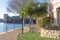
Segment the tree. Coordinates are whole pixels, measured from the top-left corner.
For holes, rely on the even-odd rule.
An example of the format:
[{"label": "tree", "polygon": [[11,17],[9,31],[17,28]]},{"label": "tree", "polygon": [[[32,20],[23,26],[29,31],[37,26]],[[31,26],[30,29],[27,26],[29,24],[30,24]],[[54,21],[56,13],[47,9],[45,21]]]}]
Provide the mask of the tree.
[{"label": "tree", "polygon": [[36,17],[41,17],[39,18],[44,17],[45,17],[48,12],[48,3],[46,2],[38,4],[40,5],[40,6],[36,8],[35,18]]},{"label": "tree", "polygon": [[[40,18],[46,17],[46,14],[48,14],[48,3],[46,2],[43,3],[40,3],[40,5],[36,10],[35,17],[37,18],[36,22],[37,26],[37,32],[39,30],[41,25],[42,25],[42,19],[37,19]],[[44,24],[43,23],[43,25],[44,25]]]},{"label": "tree", "polygon": [[19,9],[18,11],[20,14],[21,16],[21,12],[24,12],[24,16],[25,15],[30,17],[30,22],[29,22],[31,26],[32,20],[32,18],[34,14],[36,11],[37,5],[40,3],[36,3],[32,1],[34,0],[28,0],[26,4]]},{"label": "tree", "polygon": [[[22,6],[27,2],[27,0],[11,0],[8,2],[8,7],[7,7],[7,10],[9,12],[17,13],[18,9]],[[23,34],[23,23],[22,23],[22,34]],[[23,16],[22,16],[22,20],[24,21]],[[22,15],[23,15],[23,14]]]},{"label": "tree", "polygon": [[[13,10],[13,11],[18,11],[18,13],[20,14],[21,17],[21,13],[23,10],[24,16],[29,16],[30,17],[30,25],[32,23],[31,20],[33,16],[36,16],[36,17],[42,17],[45,16],[45,14],[47,13],[47,6],[48,6],[48,3],[47,2],[44,2],[45,3],[33,2],[33,0],[25,0],[25,1],[24,0],[21,0],[22,2],[20,2],[20,0],[13,0],[13,1],[9,1],[8,5],[9,4],[9,6],[10,8],[7,8],[10,11],[10,10]],[[40,5],[39,7],[38,5]],[[24,5],[24,4],[26,4]],[[10,8],[12,8],[10,9]],[[42,10],[42,11],[41,10]]]}]

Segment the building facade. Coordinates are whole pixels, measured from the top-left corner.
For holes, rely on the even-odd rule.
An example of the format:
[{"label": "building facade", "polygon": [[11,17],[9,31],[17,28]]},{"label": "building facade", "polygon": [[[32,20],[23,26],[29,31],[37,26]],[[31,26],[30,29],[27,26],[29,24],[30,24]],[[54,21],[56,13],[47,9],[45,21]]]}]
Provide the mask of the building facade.
[{"label": "building facade", "polygon": [[[21,20],[23,19],[18,16],[14,16],[10,17],[8,14],[4,14],[4,19],[3,19],[5,23],[22,23],[23,20]],[[28,24],[30,19],[31,18],[26,17],[24,20],[25,24]],[[33,18],[32,20],[35,25],[36,23],[36,18]]]},{"label": "building facade", "polygon": [[4,22],[9,23],[21,23],[22,19],[21,21],[21,17],[20,19],[19,16],[14,16],[10,17],[8,14],[4,14]]},{"label": "building facade", "polygon": [[51,22],[53,22],[55,24],[60,24],[60,0],[50,0],[50,12]]}]

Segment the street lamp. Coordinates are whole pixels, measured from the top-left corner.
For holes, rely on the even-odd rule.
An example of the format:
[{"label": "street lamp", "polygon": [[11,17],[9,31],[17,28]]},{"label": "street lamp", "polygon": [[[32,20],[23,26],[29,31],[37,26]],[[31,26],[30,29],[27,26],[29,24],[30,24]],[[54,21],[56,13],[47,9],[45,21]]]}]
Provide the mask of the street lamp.
[{"label": "street lamp", "polygon": [[22,11],[22,35],[23,33],[23,27],[24,23],[23,16],[24,13]]}]

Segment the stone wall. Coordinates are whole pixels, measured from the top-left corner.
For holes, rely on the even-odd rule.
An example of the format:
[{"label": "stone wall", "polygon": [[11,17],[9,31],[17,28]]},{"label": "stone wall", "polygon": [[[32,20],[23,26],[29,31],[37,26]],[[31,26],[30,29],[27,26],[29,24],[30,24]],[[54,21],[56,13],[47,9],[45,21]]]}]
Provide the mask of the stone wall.
[{"label": "stone wall", "polygon": [[24,33],[28,32],[32,32],[33,33],[34,32],[35,34],[36,30],[36,27],[32,26],[33,27],[26,27],[28,26],[24,27],[23,31]]},{"label": "stone wall", "polygon": [[37,32],[40,33],[41,37],[45,37],[52,38],[58,38],[59,40],[60,36],[60,30],[52,30],[41,28],[37,31],[36,32],[36,27],[24,27],[23,33],[24,31],[24,33],[29,32],[35,32],[33,33]]},{"label": "stone wall", "polygon": [[41,27],[40,33],[42,38],[43,37],[54,38],[58,38],[59,40],[60,36],[60,30],[50,30],[42,28]]},{"label": "stone wall", "polygon": [[29,32],[29,27],[24,27],[23,31],[24,33]]}]

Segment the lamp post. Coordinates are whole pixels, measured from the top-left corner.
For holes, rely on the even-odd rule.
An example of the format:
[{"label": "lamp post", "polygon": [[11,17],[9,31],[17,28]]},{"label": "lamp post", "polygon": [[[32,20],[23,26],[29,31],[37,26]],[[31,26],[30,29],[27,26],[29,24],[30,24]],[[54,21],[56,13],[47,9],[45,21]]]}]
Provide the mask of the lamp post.
[{"label": "lamp post", "polygon": [[23,14],[25,13],[22,13],[22,35],[23,33]]}]

